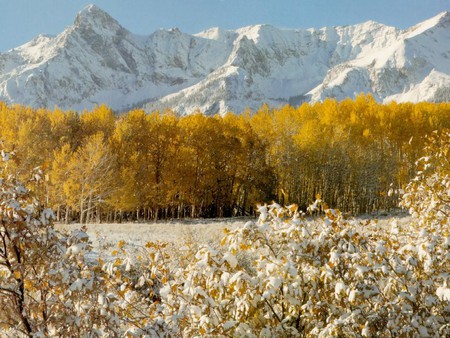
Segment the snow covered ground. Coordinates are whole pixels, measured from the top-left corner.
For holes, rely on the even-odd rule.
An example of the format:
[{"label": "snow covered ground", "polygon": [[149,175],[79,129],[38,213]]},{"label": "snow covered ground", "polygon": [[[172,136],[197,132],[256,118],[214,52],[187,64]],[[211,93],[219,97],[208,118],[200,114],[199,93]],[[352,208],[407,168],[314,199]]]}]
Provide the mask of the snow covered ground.
[{"label": "snow covered ground", "polygon": [[[87,232],[92,242],[94,251],[107,253],[113,250],[119,241],[125,241],[128,247],[137,249],[144,246],[149,241],[155,242],[157,241],[170,243],[174,245],[181,245],[185,242],[190,242],[202,244],[213,243],[219,242],[224,235],[224,228],[233,229],[243,225],[250,220],[254,220],[249,218],[223,218],[221,219],[204,219],[165,221],[146,223],[86,224]],[[56,224],[57,229],[70,231],[81,228],[81,224]]]},{"label": "snow covered ground", "polygon": [[[223,230],[227,228],[231,230],[244,225],[247,221],[256,221],[256,219],[250,218],[222,218],[220,219],[192,219],[168,221],[162,221],[149,223],[93,224],[86,224],[87,232],[93,244],[93,251],[107,254],[116,248],[119,241],[125,241],[129,250],[143,248],[148,241],[157,242],[167,242],[176,247],[188,242],[202,244],[218,244],[225,234]],[[375,227],[385,227],[387,231],[396,231],[392,225],[394,219],[399,229],[408,227],[410,217],[404,214],[395,214],[395,215],[375,217],[371,216],[359,217],[354,221],[361,222],[361,226],[366,227],[369,232]],[[56,229],[70,231],[81,228],[80,224],[57,224]],[[378,222],[367,225],[365,221],[378,219]]]}]

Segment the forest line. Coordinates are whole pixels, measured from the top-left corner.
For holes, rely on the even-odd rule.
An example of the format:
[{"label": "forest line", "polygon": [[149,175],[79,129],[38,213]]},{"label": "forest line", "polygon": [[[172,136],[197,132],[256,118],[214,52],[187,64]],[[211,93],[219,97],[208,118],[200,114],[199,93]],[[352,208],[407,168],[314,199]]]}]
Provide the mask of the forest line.
[{"label": "forest line", "polygon": [[369,95],[362,95],[339,102],[328,98],[322,103],[304,104],[297,108],[289,106],[274,109],[264,104],[258,111],[220,116],[206,116],[200,113],[181,117],[170,111],[147,113],[135,109],[117,116],[106,104],[81,113],[70,111],[39,109],[0,103],[0,136],[4,149],[19,154],[8,164],[10,173],[24,180],[32,168],[42,167],[45,177],[45,190],[37,192],[55,210],[58,220],[85,222],[147,220],[189,217],[223,217],[253,214],[255,205],[274,200],[282,204],[297,203],[303,208],[314,200],[317,193],[332,207],[356,214],[388,210],[397,206],[399,197],[398,193],[415,174],[415,162],[421,155],[426,136],[435,130],[450,128],[450,103],[378,103]]}]

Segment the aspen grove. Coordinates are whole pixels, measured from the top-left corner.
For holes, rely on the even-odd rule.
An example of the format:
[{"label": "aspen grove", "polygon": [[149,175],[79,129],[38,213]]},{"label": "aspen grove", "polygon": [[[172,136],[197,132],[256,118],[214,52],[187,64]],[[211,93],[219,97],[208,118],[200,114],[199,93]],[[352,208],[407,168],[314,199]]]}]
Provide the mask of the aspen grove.
[{"label": "aspen grove", "polygon": [[141,110],[134,110],[117,115],[105,105],[80,113],[69,111],[38,109],[0,103],[0,137],[6,150],[18,153],[9,166],[17,178],[26,180],[31,169],[40,167],[45,170],[44,185],[38,196],[52,208],[58,221],[89,223],[100,222],[144,221],[162,219],[255,215],[255,204],[273,200],[285,205],[298,204],[304,211],[318,193],[333,208],[352,213],[388,212],[398,206],[399,193],[414,175],[426,135],[450,127],[450,103],[378,103],[369,95],[361,95],[354,99],[339,101],[328,99],[322,103],[304,104],[297,108],[289,106],[273,109],[264,104],[258,111],[220,116],[206,116],[200,113],[188,116],[177,116],[171,111],[147,113]]}]

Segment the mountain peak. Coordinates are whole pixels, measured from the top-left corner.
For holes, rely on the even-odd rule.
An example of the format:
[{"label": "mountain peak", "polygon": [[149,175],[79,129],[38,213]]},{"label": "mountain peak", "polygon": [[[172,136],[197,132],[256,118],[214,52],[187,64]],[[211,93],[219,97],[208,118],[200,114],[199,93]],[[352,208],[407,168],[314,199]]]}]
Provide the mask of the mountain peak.
[{"label": "mountain peak", "polygon": [[86,6],[82,11],[83,13],[83,11],[92,12],[97,11],[101,11],[103,12],[99,7],[94,4],[90,4]]},{"label": "mountain peak", "polygon": [[450,25],[450,12],[446,11],[444,11],[435,16],[416,25],[406,30],[405,32],[409,33],[409,37],[411,37],[424,33],[424,32],[434,28],[437,27],[441,26],[446,27]]},{"label": "mountain peak", "polygon": [[95,18],[96,17],[102,17],[106,16],[110,17],[109,14],[104,11],[97,6],[93,4],[89,4],[84,8],[80,11],[78,13],[75,20],[76,21],[80,19],[87,19],[91,17]]},{"label": "mountain peak", "polygon": [[93,4],[90,4],[78,13],[75,19],[74,26],[80,28],[90,28],[97,27],[103,30],[109,30],[116,31],[123,28],[113,17],[112,18],[109,14]]},{"label": "mountain peak", "polygon": [[213,27],[195,34],[195,36],[208,39],[219,40],[219,39],[222,34],[222,30],[218,27]]},{"label": "mountain peak", "polygon": [[448,11],[444,11],[440,13],[433,18],[437,18],[439,21],[446,20],[450,19],[450,12]]},{"label": "mountain peak", "polygon": [[441,12],[437,17],[439,18],[438,21],[441,24],[449,25],[450,23],[450,12],[448,11],[443,11],[445,12]]}]

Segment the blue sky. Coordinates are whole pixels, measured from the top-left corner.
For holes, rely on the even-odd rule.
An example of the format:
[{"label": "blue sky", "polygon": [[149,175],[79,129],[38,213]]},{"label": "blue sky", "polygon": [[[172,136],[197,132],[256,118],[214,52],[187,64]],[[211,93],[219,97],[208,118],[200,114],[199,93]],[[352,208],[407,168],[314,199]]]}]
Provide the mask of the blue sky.
[{"label": "blue sky", "polygon": [[284,28],[305,28],[354,24],[370,20],[401,28],[405,28],[431,17],[445,10],[450,11],[450,0],[100,0],[96,1],[66,0],[0,0],[0,51],[4,51],[27,42],[40,33],[56,35],[72,24],[77,12],[89,4],[94,3],[119,21],[124,27],[137,34],[148,35],[159,28],[171,28],[176,27],[187,33],[196,33],[205,29],[216,26],[227,29],[231,29],[254,24],[265,23]]}]

